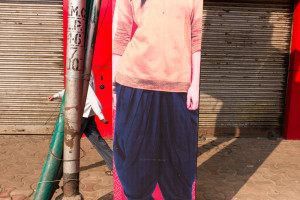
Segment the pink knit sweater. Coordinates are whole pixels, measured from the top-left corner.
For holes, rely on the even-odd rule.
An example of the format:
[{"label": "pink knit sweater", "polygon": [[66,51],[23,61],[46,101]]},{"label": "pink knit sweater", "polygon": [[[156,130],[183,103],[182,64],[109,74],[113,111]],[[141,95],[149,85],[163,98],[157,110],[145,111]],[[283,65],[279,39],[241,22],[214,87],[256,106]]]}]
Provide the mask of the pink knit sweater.
[{"label": "pink knit sweater", "polygon": [[[117,0],[116,4],[117,22],[117,27],[113,42],[113,54],[123,55],[117,69],[116,82],[126,86],[150,90],[177,92],[187,92],[191,81],[191,55],[197,51],[201,51],[202,23],[203,0],[147,0],[143,7],[141,7],[141,0]],[[133,21],[137,24],[138,28],[130,41],[130,39]]]}]

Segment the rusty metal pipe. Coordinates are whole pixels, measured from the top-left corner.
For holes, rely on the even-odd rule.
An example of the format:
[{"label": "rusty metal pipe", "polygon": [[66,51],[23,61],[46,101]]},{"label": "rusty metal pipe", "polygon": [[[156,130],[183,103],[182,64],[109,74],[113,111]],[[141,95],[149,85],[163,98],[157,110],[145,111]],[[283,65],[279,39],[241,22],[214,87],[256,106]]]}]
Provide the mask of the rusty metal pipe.
[{"label": "rusty metal pipe", "polygon": [[68,27],[67,40],[66,73],[65,109],[64,148],[63,178],[64,180],[63,193],[64,191],[63,199],[82,199],[82,197],[79,193],[79,175],[80,143],[81,121],[83,109],[82,104],[82,82],[84,55],[85,24],[86,4],[86,0],[69,0],[68,15]]}]

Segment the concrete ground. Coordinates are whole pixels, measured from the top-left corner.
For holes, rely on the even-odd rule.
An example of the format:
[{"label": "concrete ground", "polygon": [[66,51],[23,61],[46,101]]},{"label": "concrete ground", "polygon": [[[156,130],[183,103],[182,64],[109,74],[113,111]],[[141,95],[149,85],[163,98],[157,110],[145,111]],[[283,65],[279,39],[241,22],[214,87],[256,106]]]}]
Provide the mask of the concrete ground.
[{"label": "concrete ground", "polygon": [[[28,135],[15,136],[13,135],[0,135],[0,200],[32,200],[39,181],[50,146],[52,136]],[[81,142],[80,179],[80,191],[83,195],[85,200],[109,200],[113,199],[112,193],[113,189],[113,177],[105,175],[107,168],[104,161],[86,138],[82,138]],[[53,199],[62,193],[62,189],[58,189],[54,195]],[[113,141],[107,141],[111,147]],[[62,186],[62,181],[60,181],[60,186]]]},{"label": "concrete ground", "polygon": [[[196,200],[258,200],[262,199],[267,200],[300,200],[300,141],[288,141],[280,139],[274,140],[270,140],[263,138],[211,138],[204,141],[199,141],[197,171]],[[33,199],[34,193],[38,183],[49,148],[51,140],[51,136],[27,135],[0,135],[0,200],[16,200]],[[86,138],[83,138],[81,142],[82,146],[81,155],[80,191],[83,195],[85,200],[109,200],[113,199],[113,178],[104,174],[106,167],[104,162]],[[58,189],[53,198],[62,193],[61,189]],[[110,145],[113,143],[108,141]]]},{"label": "concrete ground", "polygon": [[290,141],[279,139],[275,140],[269,140],[265,138],[242,138],[238,139],[222,138],[220,139],[208,140],[204,142],[200,142],[198,150],[196,195],[196,199],[203,200],[270,200],[300,200],[300,141]]}]

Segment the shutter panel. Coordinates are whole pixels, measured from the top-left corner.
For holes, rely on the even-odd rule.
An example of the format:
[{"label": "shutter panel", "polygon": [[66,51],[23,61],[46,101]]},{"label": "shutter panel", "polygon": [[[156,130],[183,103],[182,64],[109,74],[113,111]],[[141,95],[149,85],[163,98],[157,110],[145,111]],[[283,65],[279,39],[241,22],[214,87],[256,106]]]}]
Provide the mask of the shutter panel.
[{"label": "shutter panel", "polygon": [[63,89],[63,77],[64,73],[63,56],[63,0],[2,0],[0,3],[0,114],[0,133],[9,134],[51,134],[55,125],[61,102],[48,102],[46,97]]},{"label": "shutter panel", "polygon": [[238,136],[244,135],[249,136],[257,135],[262,136],[266,134],[270,131],[274,133],[281,133],[281,129],[283,124],[283,117],[288,67],[289,63],[289,55],[293,8],[291,2],[285,0],[277,1],[263,0],[243,1],[221,1],[216,2],[209,0],[204,2],[203,37],[202,50],[201,73],[199,125],[199,135],[219,136],[223,135]]}]

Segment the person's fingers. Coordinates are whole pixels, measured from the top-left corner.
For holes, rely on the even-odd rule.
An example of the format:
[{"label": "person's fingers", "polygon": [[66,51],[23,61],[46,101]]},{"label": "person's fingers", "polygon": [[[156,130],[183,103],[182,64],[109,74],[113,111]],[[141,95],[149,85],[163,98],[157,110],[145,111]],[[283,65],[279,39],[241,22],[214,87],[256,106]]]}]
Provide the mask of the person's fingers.
[{"label": "person's fingers", "polygon": [[191,98],[190,105],[188,108],[188,110],[193,110],[194,104],[192,100]]},{"label": "person's fingers", "polygon": [[189,92],[187,94],[187,108],[189,109],[191,106],[191,96]]},{"label": "person's fingers", "polygon": [[192,103],[191,110],[196,110],[198,107],[199,100],[195,97],[192,98]]},{"label": "person's fingers", "polygon": [[110,122],[108,120],[104,119],[100,120],[105,124],[108,124]]},{"label": "person's fingers", "polygon": [[116,98],[116,94],[113,94],[113,99],[112,108],[115,109],[116,109],[116,100],[117,102]]},{"label": "person's fingers", "polygon": [[112,105],[112,109],[115,109],[116,107],[115,101],[113,101]]},{"label": "person's fingers", "polygon": [[191,106],[191,110],[195,110],[199,107],[198,106],[197,102],[193,102],[193,105]]}]

